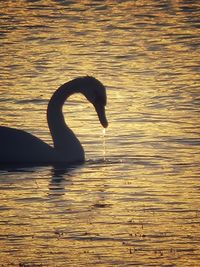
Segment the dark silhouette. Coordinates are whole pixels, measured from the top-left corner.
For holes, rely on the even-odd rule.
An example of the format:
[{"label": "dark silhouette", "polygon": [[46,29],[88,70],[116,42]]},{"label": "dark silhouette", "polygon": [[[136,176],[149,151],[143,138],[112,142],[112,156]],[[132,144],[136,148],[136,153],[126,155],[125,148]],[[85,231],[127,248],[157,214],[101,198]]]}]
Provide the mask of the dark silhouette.
[{"label": "dark silhouette", "polygon": [[92,103],[98,115],[100,122],[103,127],[107,127],[108,124],[105,113],[106,97],[106,92],[105,88],[101,82],[94,78],[89,76],[79,77],[64,84],[57,89],[51,98],[48,105],[47,114],[48,125],[53,139],[54,147],[47,144],[38,138],[24,131],[16,129],[0,126],[0,165],[9,164],[30,164],[37,165],[61,163],[69,163],[84,162],[85,159],[83,147],[71,129],[66,125],[62,111],[62,108],[65,101],[69,96],[75,93],[81,93],[86,97],[88,101]]}]

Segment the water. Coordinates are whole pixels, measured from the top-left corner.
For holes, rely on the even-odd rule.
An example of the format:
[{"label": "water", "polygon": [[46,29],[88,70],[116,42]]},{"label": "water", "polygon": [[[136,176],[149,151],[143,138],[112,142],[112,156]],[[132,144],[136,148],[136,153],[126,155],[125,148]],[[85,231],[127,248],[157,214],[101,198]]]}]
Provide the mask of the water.
[{"label": "water", "polygon": [[0,120],[2,125],[23,129],[36,135],[47,142],[52,143],[46,121],[46,106],[51,95],[59,85],[73,78],[87,74],[95,76],[106,85],[108,95],[107,116],[110,123],[103,142],[102,130],[92,106],[81,96],[73,96],[64,108],[65,118],[80,139],[85,149],[87,159],[86,164],[76,168],[54,168],[50,166],[1,169],[0,177],[0,266],[163,266],[200,266],[200,234],[199,129],[199,41],[199,27],[200,7],[198,1],[91,1],[87,0],[81,1],[1,1],[1,44],[0,51],[1,59]]}]

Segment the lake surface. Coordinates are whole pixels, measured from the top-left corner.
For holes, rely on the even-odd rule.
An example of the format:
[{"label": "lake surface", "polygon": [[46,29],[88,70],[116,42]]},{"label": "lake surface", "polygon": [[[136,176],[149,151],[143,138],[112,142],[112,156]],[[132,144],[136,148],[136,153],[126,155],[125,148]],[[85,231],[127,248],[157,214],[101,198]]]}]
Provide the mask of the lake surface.
[{"label": "lake surface", "polygon": [[78,95],[70,98],[64,109],[65,119],[84,145],[87,160],[85,164],[75,168],[56,168],[52,166],[2,168],[0,172],[0,266],[121,266],[159,266],[196,267],[200,266],[200,137],[199,111],[200,95],[200,28],[200,4],[196,1],[152,1],[88,1],[53,1],[49,0],[35,1],[5,1],[0,2],[1,13],[0,52],[1,59],[0,66],[1,85],[0,90],[0,119],[1,125],[23,129],[52,144],[46,120],[46,107],[53,92],[63,83],[78,76],[91,75],[99,79],[107,88],[108,101],[107,114],[109,125],[104,139],[102,129],[93,108],[83,97]]}]

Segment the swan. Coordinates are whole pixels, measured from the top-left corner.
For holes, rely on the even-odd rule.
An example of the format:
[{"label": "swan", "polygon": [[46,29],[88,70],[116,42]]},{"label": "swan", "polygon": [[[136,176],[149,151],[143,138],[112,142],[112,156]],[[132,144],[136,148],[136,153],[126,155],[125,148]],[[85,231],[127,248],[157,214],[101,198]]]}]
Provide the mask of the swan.
[{"label": "swan", "polygon": [[47,113],[47,120],[49,128],[53,141],[54,146],[51,146],[35,136],[25,131],[8,127],[0,126],[0,164],[19,164],[17,163],[26,164],[40,164],[63,163],[80,163],[85,161],[84,150],[80,142],[71,129],[66,125],[62,111],[63,104],[69,96],[76,93],[82,93],[88,101],[92,103],[97,113],[100,123],[105,129],[108,125],[108,124],[105,112],[106,100],[106,90],[103,84],[95,78],[90,76],[85,76],[83,77],[79,77],[69,81],[60,86],[53,94],[48,104]]}]

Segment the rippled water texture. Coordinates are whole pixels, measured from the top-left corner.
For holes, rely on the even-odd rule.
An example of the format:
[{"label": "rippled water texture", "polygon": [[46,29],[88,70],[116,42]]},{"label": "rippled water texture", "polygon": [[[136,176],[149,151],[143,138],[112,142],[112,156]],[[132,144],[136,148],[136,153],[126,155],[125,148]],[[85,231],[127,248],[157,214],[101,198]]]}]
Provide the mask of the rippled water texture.
[{"label": "rippled water texture", "polygon": [[110,127],[106,130],[105,145],[102,136],[102,130],[92,106],[81,96],[73,96],[64,108],[65,118],[80,139],[85,149],[87,162],[80,167],[68,169],[49,166],[43,167],[1,169],[0,174],[0,266],[107,266],[161,266],[200,267],[200,201],[199,110],[200,84],[199,80],[200,6],[199,2],[190,0],[162,1],[108,1],[53,1],[49,0],[35,1],[0,1],[1,32],[0,37],[0,73],[1,77],[0,98],[0,124],[23,129],[34,134],[47,142],[52,143],[46,121],[46,109],[49,98],[59,85],[75,77],[89,74],[94,76],[106,85],[108,96],[107,114]]}]

